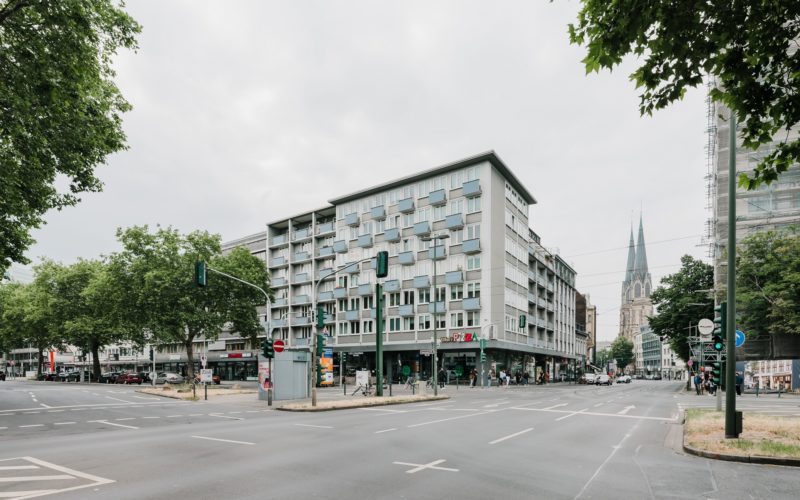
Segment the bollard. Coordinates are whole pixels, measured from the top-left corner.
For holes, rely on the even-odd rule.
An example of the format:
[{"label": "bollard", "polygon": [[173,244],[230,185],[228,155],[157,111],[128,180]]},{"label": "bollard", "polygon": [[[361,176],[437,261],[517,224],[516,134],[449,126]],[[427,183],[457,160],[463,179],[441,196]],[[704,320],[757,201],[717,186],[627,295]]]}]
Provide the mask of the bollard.
[{"label": "bollard", "polygon": [[759,397],[759,390],[760,386],[758,385],[756,385],[756,397]]},{"label": "bollard", "polygon": [[204,400],[208,401],[207,400],[207,383],[204,383]]},{"label": "bollard", "polygon": [[346,396],[347,395],[346,382],[343,382],[343,394]]},{"label": "bollard", "polygon": [[196,384],[193,383],[192,385],[193,393],[193,398],[196,399]]}]

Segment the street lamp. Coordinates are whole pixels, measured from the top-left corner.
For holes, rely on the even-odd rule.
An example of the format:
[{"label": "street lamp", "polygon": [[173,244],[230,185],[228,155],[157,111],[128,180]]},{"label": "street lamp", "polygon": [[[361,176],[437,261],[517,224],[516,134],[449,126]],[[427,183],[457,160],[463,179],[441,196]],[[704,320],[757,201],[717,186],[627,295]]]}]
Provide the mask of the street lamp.
[{"label": "street lamp", "polygon": [[437,276],[436,269],[436,264],[438,253],[439,241],[445,239],[449,238],[449,234],[439,234],[441,235],[434,236],[422,237],[421,240],[429,242],[434,239],[433,266],[433,279],[434,301],[434,324],[432,348],[433,353],[433,357],[432,361],[433,365],[432,370],[433,375],[434,395],[438,396],[437,348],[437,333],[438,335],[436,314],[438,311],[437,302],[436,298],[437,292],[436,280]]}]

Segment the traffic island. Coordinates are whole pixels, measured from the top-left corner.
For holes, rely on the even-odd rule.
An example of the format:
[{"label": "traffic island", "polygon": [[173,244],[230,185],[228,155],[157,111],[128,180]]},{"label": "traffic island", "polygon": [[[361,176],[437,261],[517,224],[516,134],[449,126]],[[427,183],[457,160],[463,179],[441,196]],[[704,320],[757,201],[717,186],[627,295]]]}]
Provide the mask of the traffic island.
[{"label": "traffic island", "polygon": [[295,403],[289,403],[276,407],[277,410],[300,412],[315,412],[381,406],[423,402],[449,399],[449,396],[443,395],[434,396],[432,395],[412,395],[408,396],[368,397],[357,399],[317,402],[317,406],[311,406],[311,402]]},{"label": "traffic island", "polygon": [[[175,399],[186,400],[199,400],[204,399],[205,393],[202,385],[197,385],[194,391],[191,384],[180,384],[176,385],[166,384],[164,386],[153,388],[145,388],[137,390],[136,392]],[[207,392],[208,398],[214,398],[224,396],[239,394],[253,394],[257,393],[257,389],[242,389],[237,384],[231,387],[209,386]]]},{"label": "traffic island", "polygon": [[687,453],[713,459],[759,464],[768,464],[800,467],[800,417],[771,416],[755,413],[744,413],[744,429],[738,439],[725,439],[725,413],[710,410],[688,409],[685,414],[683,448]]}]

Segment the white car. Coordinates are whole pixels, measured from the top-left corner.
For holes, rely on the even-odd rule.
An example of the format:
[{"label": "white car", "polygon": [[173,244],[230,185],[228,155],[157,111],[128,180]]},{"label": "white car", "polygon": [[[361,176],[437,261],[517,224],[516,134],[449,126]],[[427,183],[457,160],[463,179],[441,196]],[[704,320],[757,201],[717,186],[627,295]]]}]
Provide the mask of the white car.
[{"label": "white car", "polygon": [[594,384],[599,385],[611,385],[612,383],[611,378],[606,374],[601,374],[596,377]]},{"label": "white car", "polygon": [[630,383],[631,381],[631,377],[628,375],[623,375],[617,378],[617,383]]}]

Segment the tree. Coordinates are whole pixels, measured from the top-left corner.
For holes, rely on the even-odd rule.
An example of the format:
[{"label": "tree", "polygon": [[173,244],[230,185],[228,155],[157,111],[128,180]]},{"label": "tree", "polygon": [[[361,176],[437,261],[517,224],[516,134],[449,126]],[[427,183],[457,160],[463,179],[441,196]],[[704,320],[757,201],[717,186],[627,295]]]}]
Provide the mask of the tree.
[{"label": "tree", "polygon": [[737,248],[737,315],[741,326],[749,335],[774,334],[800,335],[800,227],[795,226],[782,231],[769,231],[756,233],[743,240]]},{"label": "tree", "polygon": [[633,343],[629,340],[622,336],[618,336],[613,342],[610,347],[610,356],[616,360],[617,368],[620,372],[624,372],[624,370],[631,362],[634,358],[633,353]]},{"label": "tree", "polygon": [[[800,2],[790,0],[769,2],[750,0],[736,1],[712,0],[708,2],[655,0],[648,2],[633,0],[582,0],[583,6],[578,15],[577,23],[568,25],[571,43],[587,46],[587,54],[583,60],[587,73],[616,67],[626,55],[634,55],[641,63],[630,77],[641,90],[639,107],[642,114],[650,114],[682,98],[687,89],[701,85],[706,74],[716,76],[719,86],[711,91],[711,98],[732,110],[739,119],[744,147],[753,150],[772,141],[777,133],[797,125],[800,120],[800,71],[798,45],[800,38]],[[776,144],[772,152],[762,158],[751,175],[740,173],[739,184],[753,190],[762,182],[770,183],[790,166],[800,160],[800,139]]]},{"label": "tree", "polygon": [[256,289],[221,276],[210,274],[208,287],[197,287],[194,282],[194,263],[200,260],[208,262],[212,267],[259,286],[269,293],[268,274],[264,262],[253,256],[244,248],[237,248],[225,256],[221,255],[220,236],[197,231],[184,236],[171,228],[160,228],[152,234],[145,225],[118,231],[117,235],[124,248],[121,252],[111,255],[109,263],[109,277],[117,284],[119,291],[114,308],[129,334],[149,333],[156,342],[183,344],[187,354],[189,378],[194,376],[194,344],[202,335],[205,339],[216,340],[223,328],[250,338],[252,345],[256,345],[256,335],[263,330],[256,314],[256,306],[264,304],[264,296]]},{"label": "tree", "polygon": [[681,259],[681,268],[675,273],[662,278],[660,286],[655,289],[651,295],[651,299],[658,313],[648,319],[650,327],[656,335],[668,338],[671,349],[684,361],[688,361],[691,353],[687,339],[692,332],[689,326],[696,325],[702,318],[714,318],[714,302],[707,291],[714,288],[713,266],[685,254]]},{"label": "tree", "polygon": [[120,115],[131,108],[113,82],[112,58],[119,48],[135,49],[140,26],[111,0],[0,0],[0,156],[0,169],[3,181],[0,185],[0,273],[13,262],[28,263],[23,253],[33,242],[29,232],[41,226],[44,214],[50,209],[76,205],[79,193],[101,191],[101,183],[93,171],[111,154],[126,148]]}]

